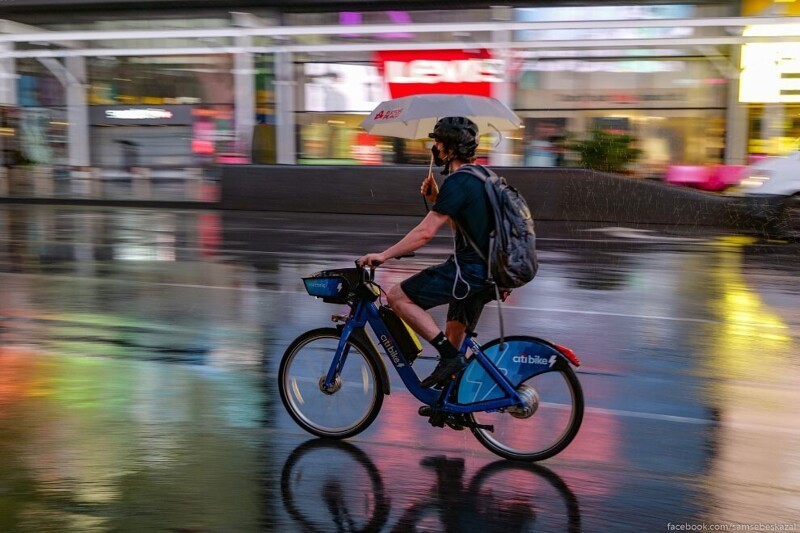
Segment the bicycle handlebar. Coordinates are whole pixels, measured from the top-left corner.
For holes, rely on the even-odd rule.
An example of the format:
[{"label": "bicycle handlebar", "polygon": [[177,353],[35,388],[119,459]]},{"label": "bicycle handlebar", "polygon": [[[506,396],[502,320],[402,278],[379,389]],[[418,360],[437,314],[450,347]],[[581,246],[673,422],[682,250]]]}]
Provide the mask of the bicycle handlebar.
[{"label": "bicycle handlebar", "polygon": [[[369,269],[366,269],[361,264],[360,266],[357,259],[355,262],[356,267],[363,273],[367,270],[369,271],[364,277],[364,281],[370,282],[374,281],[374,275],[375,271],[379,264],[371,264]],[[411,258],[416,256],[415,252],[409,252],[411,253],[401,255],[394,258],[398,260],[405,258]]]}]

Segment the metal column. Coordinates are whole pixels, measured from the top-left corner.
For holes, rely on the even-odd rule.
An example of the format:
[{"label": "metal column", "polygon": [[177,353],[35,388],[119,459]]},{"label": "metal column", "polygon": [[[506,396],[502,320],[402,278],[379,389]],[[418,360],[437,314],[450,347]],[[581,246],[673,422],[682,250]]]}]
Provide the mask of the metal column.
[{"label": "metal column", "polygon": [[17,103],[17,80],[15,59],[7,57],[7,53],[14,49],[14,43],[0,43],[0,105],[6,105],[15,106]]},{"label": "metal column", "polygon": [[724,163],[730,165],[742,165],[747,164],[748,142],[748,112],[746,104],[739,103],[740,63],[741,46],[732,46],[730,61],[731,68],[728,77],[728,87],[726,116],[725,149]]},{"label": "metal column", "polygon": [[[510,68],[511,54],[508,48],[502,47],[494,50],[494,57],[503,61],[503,82],[493,84],[493,97],[512,109],[513,103],[512,84],[510,78]],[[510,132],[502,133],[498,143],[490,154],[489,163],[493,166],[515,166],[512,143],[506,137]],[[492,20],[507,22],[511,20],[512,10],[506,7],[492,7]],[[492,31],[492,42],[497,43],[511,43],[512,31],[505,29]],[[485,134],[490,132],[480,132]]]},{"label": "metal column", "polygon": [[69,123],[68,129],[69,165],[73,167],[90,167],[89,125],[87,99],[87,82],[85,57],[67,57],[65,60],[68,73],[66,87],[68,121]]},{"label": "metal column", "polygon": [[296,164],[296,149],[295,98],[295,83],[291,52],[276,52],[275,57],[275,92],[276,126],[277,164]]},{"label": "metal column", "polygon": [[[241,52],[234,53],[235,120],[237,152],[244,154],[249,158],[251,154],[252,136],[255,123],[255,79],[254,60],[252,52]],[[236,37],[236,46],[245,47],[250,46],[250,37]]]}]

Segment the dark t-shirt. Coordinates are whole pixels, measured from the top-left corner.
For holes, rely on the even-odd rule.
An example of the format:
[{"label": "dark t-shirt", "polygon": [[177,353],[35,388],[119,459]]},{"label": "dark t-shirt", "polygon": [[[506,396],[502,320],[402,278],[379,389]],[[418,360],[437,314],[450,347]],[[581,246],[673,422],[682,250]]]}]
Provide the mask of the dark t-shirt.
[{"label": "dark t-shirt", "polygon": [[[485,257],[487,255],[489,243],[489,234],[493,227],[490,206],[486,195],[484,181],[466,172],[457,171],[446,178],[439,192],[438,198],[432,209],[438,213],[449,216],[463,228],[480,248]],[[458,260],[467,263],[483,263],[483,261],[470,244],[457,229],[456,252]]]}]

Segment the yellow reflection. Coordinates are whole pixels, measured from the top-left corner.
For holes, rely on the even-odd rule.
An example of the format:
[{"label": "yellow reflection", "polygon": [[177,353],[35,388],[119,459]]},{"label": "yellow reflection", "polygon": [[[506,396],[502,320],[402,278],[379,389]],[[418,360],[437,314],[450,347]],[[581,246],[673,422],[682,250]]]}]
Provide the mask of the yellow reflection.
[{"label": "yellow reflection", "polygon": [[723,373],[727,376],[745,378],[779,371],[775,365],[785,362],[792,340],[788,326],[781,317],[762,301],[758,294],[749,287],[742,273],[743,247],[752,243],[753,239],[746,237],[726,237],[718,240],[717,262],[711,273],[714,284],[720,291],[719,296],[712,302],[714,313],[721,319],[713,334],[712,359],[716,374]]},{"label": "yellow reflection", "polygon": [[710,444],[714,451],[713,460],[704,479],[709,491],[703,521],[715,523],[781,523],[790,518],[800,477],[796,459],[796,440],[800,432],[800,421],[796,415],[796,406],[800,398],[797,388],[798,368],[792,357],[793,341],[790,329],[781,316],[768,306],[748,284],[743,273],[743,247],[753,242],[750,238],[734,237],[719,240],[715,263],[709,274],[710,286],[720,292],[712,304],[720,323],[709,326],[709,357],[704,359],[705,375],[711,378],[705,388],[709,405],[714,406],[718,419]]}]

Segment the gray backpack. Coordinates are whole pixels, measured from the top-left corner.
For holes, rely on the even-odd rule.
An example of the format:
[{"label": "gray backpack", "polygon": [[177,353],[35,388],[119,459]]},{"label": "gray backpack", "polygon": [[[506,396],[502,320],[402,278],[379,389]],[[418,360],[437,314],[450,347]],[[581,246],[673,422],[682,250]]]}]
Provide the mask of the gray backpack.
[{"label": "gray backpack", "polygon": [[483,260],[487,262],[488,280],[503,289],[512,289],[520,287],[533,279],[538,269],[538,262],[536,253],[534,224],[530,210],[525,200],[514,187],[509,186],[505,179],[496,175],[493,171],[480,165],[465,165],[457,169],[468,173],[484,182],[486,193],[494,216],[494,229],[490,235],[489,253],[487,258],[462,227],[461,232]]}]

